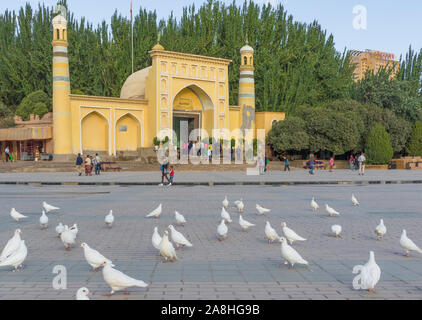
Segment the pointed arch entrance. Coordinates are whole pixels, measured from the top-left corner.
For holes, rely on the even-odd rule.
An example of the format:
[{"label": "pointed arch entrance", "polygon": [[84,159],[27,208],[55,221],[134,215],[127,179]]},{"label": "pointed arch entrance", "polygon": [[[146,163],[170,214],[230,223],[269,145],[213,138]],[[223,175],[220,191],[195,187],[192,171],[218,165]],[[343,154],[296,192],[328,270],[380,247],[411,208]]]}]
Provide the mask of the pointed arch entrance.
[{"label": "pointed arch entrance", "polygon": [[109,127],[108,120],[100,113],[96,111],[92,111],[83,118],[81,122],[81,133],[82,151],[84,154],[97,152],[104,153],[108,153],[109,149]]}]

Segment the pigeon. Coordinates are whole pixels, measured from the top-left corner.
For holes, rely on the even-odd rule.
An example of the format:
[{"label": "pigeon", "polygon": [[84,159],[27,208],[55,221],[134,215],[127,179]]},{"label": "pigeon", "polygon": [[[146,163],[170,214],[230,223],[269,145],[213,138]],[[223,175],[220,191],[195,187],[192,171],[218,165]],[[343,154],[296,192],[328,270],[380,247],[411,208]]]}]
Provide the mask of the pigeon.
[{"label": "pigeon", "polygon": [[242,229],[242,231],[246,231],[249,227],[253,227],[257,225],[251,223],[247,221],[242,218],[242,215],[239,215],[239,223]]},{"label": "pigeon", "polygon": [[15,208],[12,208],[10,214],[11,217],[18,222],[21,222],[18,220],[25,218],[26,218],[28,217],[24,215],[15,210]]},{"label": "pigeon", "polygon": [[269,222],[270,221],[266,221],[265,230],[265,234],[268,240],[268,244],[273,243],[273,241],[281,239],[280,238],[280,236],[278,236],[277,232],[272,228]]},{"label": "pigeon", "polygon": [[39,220],[41,228],[44,229],[46,229],[48,224],[48,219],[47,215],[46,215],[44,210],[42,210],[42,214]]},{"label": "pigeon", "polygon": [[262,207],[258,204],[256,204],[256,208],[258,212],[258,215],[264,215],[266,213],[272,211],[269,209],[265,209],[267,208]]},{"label": "pigeon", "polygon": [[383,219],[380,219],[380,224],[376,227],[374,231],[377,235],[378,236],[378,240],[381,240],[384,235],[387,231],[387,230],[384,224]]},{"label": "pigeon", "polygon": [[220,224],[218,225],[217,230],[218,239],[221,241],[226,239],[227,238],[228,228],[225,224],[225,219],[222,219]]},{"label": "pigeon", "polygon": [[106,261],[113,266],[112,261],[108,259],[101,254],[96,250],[89,247],[87,243],[83,243],[80,245],[84,250],[84,255],[86,260],[93,268],[93,269],[89,271],[94,272],[96,272],[103,262]]},{"label": "pigeon", "polygon": [[244,206],[243,200],[241,198],[240,200],[235,202],[235,204],[238,210],[238,212],[243,212]]},{"label": "pigeon", "polygon": [[184,225],[186,222],[186,220],[183,215],[179,213],[176,210],[175,212],[175,216],[176,222],[180,225]]},{"label": "pigeon", "polygon": [[44,201],[42,205],[43,205],[44,210],[48,213],[48,212],[56,210],[60,210],[60,208],[50,205]]},{"label": "pigeon", "polygon": [[105,296],[111,296],[116,291],[125,290],[125,295],[130,294],[126,289],[134,286],[141,287],[146,287],[149,285],[143,281],[132,278],[122,272],[118,270],[114,269],[112,264],[106,261],[105,261],[100,265],[104,267],[102,271],[104,280],[112,289],[110,293]]},{"label": "pigeon", "polygon": [[416,251],[420,253],[422,253],[422,251],[412,240],[407,237],[406,230],[403,230],[401,236],[400,241],[400,245],[404,248],[406,252],[405,256],[408,257],[409,257],[409,251]]},{"label": "pigeon", "polygon": [[313,197],[311,201],[311,206],[313,211],[315,211],[319,209],[319,206],[315,200],[314,197]]},{"label": "pigeon", "polygon": [[89,295],[91,294],[89,290],[85,287],[82,287],[78,289],[76,295],[76,300],[90,300],[88,296]]},{"label": "pigeon", "polygon": [[110,228],[111,228],[114,221],[114,218],[112,210],[110,210],[109,214],[105,216],[105,223],[109,229]]},{"label": "pigeon", "polygon": [[286,222],[282,222],[281,224],[282,230],[285,236],[290,243],[290,245],[292,245],[294,241],[304,241],[308,240],[302,237],[301,237],[297,234],[291,229],[287,227]]},{"label": "pigeon", "polygon": [[20,238],[21,231],[20,229],[16,229],[14,233],[14,236],[10,239],[9,239],[0,256],[0,262],[3,261],[12,254],[18,249],[21,243],[21,236]]},{"label": "pigeon", "polygon": [[221,213],[221,218],[225,220],[227,221],[225,222],[231,223],[232,221],[229,214],[225,209],[223,206]]},{"label": "pigeon", "polygon": [[229,205],[229,202],[226,195],[225,198],[222,202],[223,206],[223,207],[227,209]]},{"label": "pigeon", "polygon": [[341,226],[336,224],[331,226],[331,230],[336,238],[340,237],[341,239],[341,235],[340,234],[342,230],[342,227]]},{"label": "pigeon", "polygon": [[[14,268],[13,272],[18,272],[19,270],[18,271],[19,265],[20,267],[25,259],[26,259],[27,255],[27,248],[24,240],[21,240],[18,249],[15,251],[8,257],[1,262],[0,261],[0,266],[13,266]],[[22,267],[25,268],[25,266]]]},{"label": "pigeon", "polygon": [[191,247],[193,246],[191,242],[190,242],[184,237],[182,233],[178,232],[174,227],[173,225],[169,225],[168,228],[169,228],[171,232],[171,236],[172,240],[176,245],[176,246],[178,249],[180,244],[181,245],[183,249],[184,246]]},{"label": "pigeon", "polygon": [[289,269],[294,268],[294,264],[298,263],[299,264],[309,265],[309,263],[300,256],[300,255],[295,249],[288,245],[287,240],[286,238],[281,237],[278,242],[281,242],[281,256],[285,261],[284,265],[289,263],[291,264],[291,268],[289,266]]},{"label": "pigeon", "polygon": [[62,241],[66,248],[66,251],[70,251],[70,249],[71,245],[75,244],[76,236],[69,228],[66,224],[64,227],[64,231],[62,232],[60,236]]},{"label": "pigeon", "polygon": [[[357,274],[360,270],[360,275],[356,276],[353,280],[353,286],[355,290],[362,289],[367,290],[371,292],[373,291],[380,278],[381,272],[380,268],[375,261],[374,252],[370,250],[370,256],[368,262],[364,265],[358,265],[353,268],[353,274]],[[359,282],[360,279],[360,284]]]},{"label": "pigeon", "polygon": [[69,231],[73,233],[75,235],[75,239],[76,238],[78,231],[77,225],[76,223],[71,227],[70,226]]},{"label": "pigeon", "polygon": [[154,227],[154,232],[152,238],[152,243],[155,249],[160,250],[160,244],[162,240],[162,238],[159,234],[158,232],[158,228],[156,227]]},{"label": "pigeon", "polygon": [[173,261],[178,260],[175,249],[172,243],[169,241],[168,236],[168,232],[169,231],[165,230],[164,235],[160,244],[160,253],[165,259],[162,263],[168,262],[169,257],[170,258],[169,262],[175,262]]},{"label": "pigeon", "polygon": [[351,199],[353,206],[359,206],[359,203],[357,199],[353,193]]},{"label": "pigeon", "polygon": [[158,218],[160,215],[162,211],[162,204],[160,204],[160,205],[146,216],[147,217],[151,217]]},{"label": "pigeon", "polygon": [[56,226],[55,230],[58,235],[59,238],[61,234],[64,230],[64,227],[62,223],[60,221],[59,225]]},{"label": "pigeon", "polygon": [[341,214],[332,208],[327,205],[329,204],[325,204],[326,208],[326,210],[328,213],[330,217],[334,215],[338,215]]}]

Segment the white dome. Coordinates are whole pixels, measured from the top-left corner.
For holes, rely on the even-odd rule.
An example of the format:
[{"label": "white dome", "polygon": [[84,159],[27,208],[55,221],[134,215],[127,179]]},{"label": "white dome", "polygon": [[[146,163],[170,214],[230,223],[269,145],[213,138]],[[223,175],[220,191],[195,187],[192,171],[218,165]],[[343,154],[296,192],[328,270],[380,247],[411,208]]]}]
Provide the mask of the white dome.
[{"label": "white dome", "polygon": [[53,26],[61,26],[66,27],[67,23],[66,19],[60,14],[58,15],[57,16],[53,18],[52,22]]},{"label": "white dome", "polygon": [[250,46],[248,45],[243,46],[240,50],[240,53],[248,53],[246,52],[254,53],[254,49]]}]

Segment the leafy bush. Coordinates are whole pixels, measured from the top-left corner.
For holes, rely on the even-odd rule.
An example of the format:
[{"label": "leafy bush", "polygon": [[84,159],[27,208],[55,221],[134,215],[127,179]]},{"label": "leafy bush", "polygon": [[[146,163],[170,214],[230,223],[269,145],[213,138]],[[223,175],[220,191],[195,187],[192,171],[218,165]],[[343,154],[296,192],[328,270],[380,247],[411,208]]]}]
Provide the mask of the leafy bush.
[{"label": "leafy bush", "polygon": [[305,121],[300,118],[292,116],[283,121],[278,122],[274,124],[268,134],[268,142],[277,153],[282,153],[288,151],[298,151],[305,150],[309,149],[309,137],[306,131],[306,125]]},{"label": "leafy bush", "polygon": [[406,147],[406,152],[411,156],[422,156],[422,122],[418,121],[417,121],[411,133],[410,138]]},{"label": "leafy bush", "polygon": [[[51,100],[45,92],[39,90],[31,93],[26,96],[16,110],[16,114],[20,116],[25,121],[29,120],[30,114],[37,114],[41,116],[48,112],[52,110]],[[44,106],[39,105],[38,103],[44,104]],[[47,112],[44,111],[47,110]]]},{"label": "leafy bush", "polygon": [[388,134],[383,126],[378,122],[371,130],[367,138],[366,145],[365,149],[367,162],[370,164],[387,164],[392,159],[393,155],[393,150]]}]

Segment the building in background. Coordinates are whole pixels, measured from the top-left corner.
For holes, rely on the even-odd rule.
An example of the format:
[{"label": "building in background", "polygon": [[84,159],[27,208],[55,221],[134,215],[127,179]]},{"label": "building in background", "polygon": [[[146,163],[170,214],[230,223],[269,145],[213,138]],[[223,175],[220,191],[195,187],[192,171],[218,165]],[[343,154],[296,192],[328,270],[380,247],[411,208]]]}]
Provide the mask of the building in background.
[{"label": "building in background", "polygon": [[350,62],[355,65],[355,68],[353,77],[354,81],[358,81],[364,78],[365,74],[367,70],[371,70],[377,73],[380,69],[385,68],[392,68],[392,76],[395,76],[399,69],[399,63],[396,59],[396,56],[392,53],[390,53],[367,49],[366,51],[351,50],[349,51],[350,57]]}]

